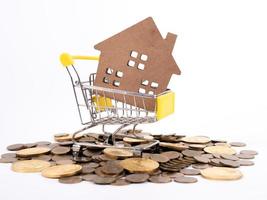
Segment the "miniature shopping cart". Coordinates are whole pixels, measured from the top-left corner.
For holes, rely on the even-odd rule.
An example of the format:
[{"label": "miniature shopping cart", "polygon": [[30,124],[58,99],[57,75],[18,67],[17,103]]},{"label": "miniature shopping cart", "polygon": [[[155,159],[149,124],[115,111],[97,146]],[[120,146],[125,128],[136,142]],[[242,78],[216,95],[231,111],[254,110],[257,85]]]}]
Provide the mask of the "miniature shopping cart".
[{"label": "miniature shopping cart", "polygon": [[[100,87],[94,85],[96,73],[89,74],[88,80],[82,81],[74,65],[74,59],[83,60],[99,60],[99,56],[72,56],[64,52],[60,57],[61,62],[66,69],[70,77],[76,101],[81,122],[84,127],[73,134],[73,150],[77,153],[83,148],[104,148],[112,146],[118,146],[121,148],[131,149],[135,152],[142,152],[142,151],[153,147],[159,144],[159,141],[139,136],[135,133],[135,129],[138,124],[152,123],[161,119],[174,112],[174,94],[172,91],[168,90],[158,95],[153,95],[127,91],[108,88]],[[116,141],[116,136],[123,128],[133,125],[133,135],[129,136],[130,137],[149,140],[148,145],[139,148],[131,147],[119,146]],[[102,130],[104,135],[108,136],[106,141],[101,144],[97,144],[86,142],[80,142],[76,141],[76,135],[85,131],[98,125],[102,125]],[[152,110],[146,110],[146,104],[147,100],[154,101],[156,107]],[[108,125],[117,125],[118,127],[113,133],[107,132],[105,126]],[[136,102],[141,100],[143,104],[141,107],[136,104],[129,104],[129,102]],[[118,95],[123,96],[123,101],[116,99]]]}]

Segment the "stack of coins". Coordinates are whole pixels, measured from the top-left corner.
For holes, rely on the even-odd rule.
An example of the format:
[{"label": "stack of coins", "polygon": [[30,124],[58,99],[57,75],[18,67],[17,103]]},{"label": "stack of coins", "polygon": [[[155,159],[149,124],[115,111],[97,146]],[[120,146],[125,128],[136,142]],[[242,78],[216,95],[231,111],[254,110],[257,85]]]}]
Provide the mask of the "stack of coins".
[{"label": "stack of coins", "polygon": [[[112,146],[106,148],[82,149],[81,153],[79,157],[74,157],[72,150],[72,135],[64,133],[54,135],[55,142],[43,141],[28,143],[12,144],[7,147],[8,152],[1,155],[0,163],[12,163],[11,169],[15,172],[22,173],[41,173],[42,177],[57,179],[60,183],[69,184],[79,183],[83,181],[103,185],[111,184],[109,185],[119,186],[149,182],[154,183],[196,183],[199,176],[207,179],[222,180],[235,180],[239,179],[243,176],[241,172],[238,168],[242,166],[250,166],[254,165],[253,159],[258,153],[253,150],[240,150],[247,145],[241,142],[228,142],[224,140],[213,140],[205,136],[189,136],[173,134],[155,135],[138,130],[134,133],[130,130],[123,130],[116,136],[117,146],[124,147],[143,147],[150,144],[152,139],[159,140],[159,145],[155,148],[149,148],[138,157],[130,150]],[[107,139],[106,135],[94,133],[81,134],[77,135],[75,139],[82,143],[101,144]],[[133,138],[137,135],[140,138]]]}]

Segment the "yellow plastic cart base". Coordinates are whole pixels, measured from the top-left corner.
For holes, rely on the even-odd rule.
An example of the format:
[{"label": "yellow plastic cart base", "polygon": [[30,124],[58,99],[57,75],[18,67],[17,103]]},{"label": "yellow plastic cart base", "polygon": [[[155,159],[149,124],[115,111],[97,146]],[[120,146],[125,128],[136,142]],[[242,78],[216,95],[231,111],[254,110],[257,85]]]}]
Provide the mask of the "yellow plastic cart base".
[{"label": "yellow plastic cart base", "polygon": [[99,97],[93,96],[93,98],[92,98],[94,103],[95,103],[96,106],[96,110],[99,111],[104,111],[106,107],[110,108],[114,105],[112,105],[112,100],[110,98],[98,96]]},{"label": "yellow plastic cart base", "polygon": [[166,93],[157,97],[156,100],[156,116],[157,120],[159,120],[173,113],[174,113],[175,97],[175,93],[173,92],[170,92]]}]

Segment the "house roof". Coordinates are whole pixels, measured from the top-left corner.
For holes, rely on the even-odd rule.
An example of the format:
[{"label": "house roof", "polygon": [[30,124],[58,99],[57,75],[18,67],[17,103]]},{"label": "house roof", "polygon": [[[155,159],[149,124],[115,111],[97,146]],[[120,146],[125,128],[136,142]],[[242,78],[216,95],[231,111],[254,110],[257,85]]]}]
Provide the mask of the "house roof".
[{"label": "house roof", "polygon": [[168,56],[170,56],[171,66],[173,74],[180,74],[181,72],[174,59],[171,54],[176,40],[176,35],[168,32],[166,39],[163,38],[158,29],[152,17],[149,17],[134,25],[115,35],[95,45],[94,48],[101,51],[106,50],[116,51],[118,49],[138,46],[138,47],[146,49],[152,48],[154,49],[158,49],[161,51],[165,51]]}]

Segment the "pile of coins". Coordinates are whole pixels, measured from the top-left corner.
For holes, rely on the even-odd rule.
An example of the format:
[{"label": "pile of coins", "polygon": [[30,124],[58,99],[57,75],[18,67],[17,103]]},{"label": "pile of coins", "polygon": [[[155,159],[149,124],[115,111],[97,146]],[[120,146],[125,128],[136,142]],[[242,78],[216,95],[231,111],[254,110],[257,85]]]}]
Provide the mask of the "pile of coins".
[{"label": "pile of coins", "polygon": [[[171,182],[184,183],[197,183],[199,174],[205,179],[224,180],[235,180],[239,179],[243,176],[241,172],[238,168],[241,166],[249,166],[254,165],[253,159],[258,152],[251,150],[240,150],[238,149],[247,145],[240,142],[229,142],[222,140],[213,140],[205,136],[194,136],[190,137],[182,135],[173,134],[155,135],[137,130],[133,134],[131,130],[125,130],[116,136],[117,145],[104,148],[84,148],[78,158],[73,156],[72,147],[73,143],[71,134],[58,134],[54,135],[55,142],[42,141],[33,143],[19,144],[14,144],[7,147],[8,153],[2,154],[0,159],[0,163],[12,163],[11,169],[16,172],[25,173],[33,173],[40,172],[43,177],[57,179],[61,183],[69,184],[78,183],[83,181],[98,184],[109,184],[119,186],[146,182],[157,183],[167,183]],[[102,144],[108,137],[103,134],[90,133],[77,135],[75,138],[78,142],[97,144]],[[149,145],[153,139],[159,141],[156,147],[147,149],[139,156],[135,155],[132,150],[118,147],[118,146],[129,147],[138,147]],[[138,135],[148,139],[133,138]]]}]

